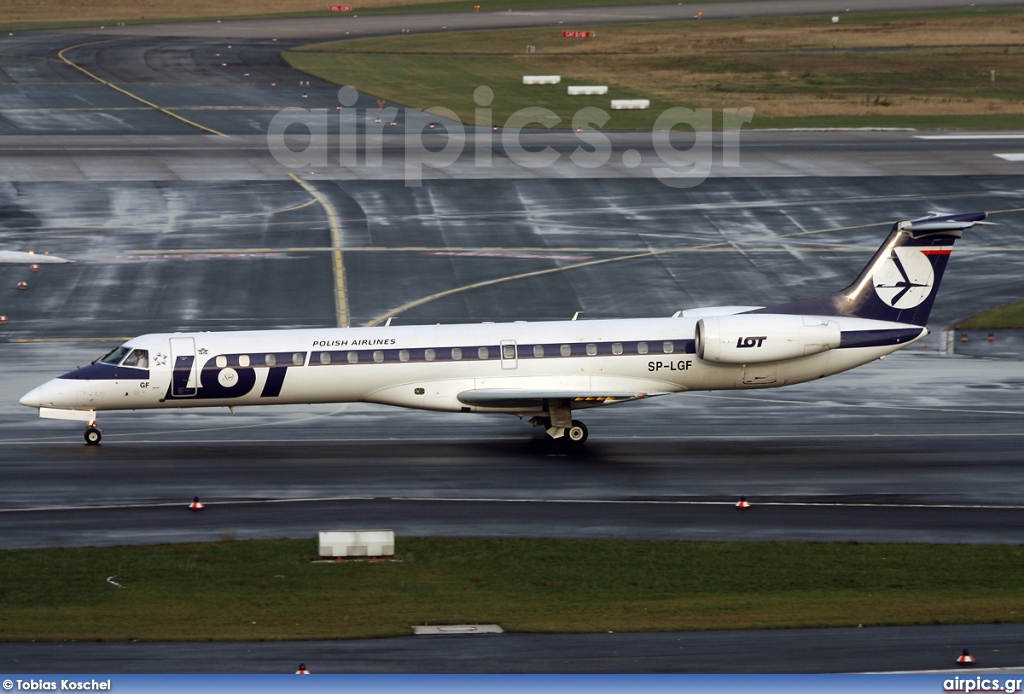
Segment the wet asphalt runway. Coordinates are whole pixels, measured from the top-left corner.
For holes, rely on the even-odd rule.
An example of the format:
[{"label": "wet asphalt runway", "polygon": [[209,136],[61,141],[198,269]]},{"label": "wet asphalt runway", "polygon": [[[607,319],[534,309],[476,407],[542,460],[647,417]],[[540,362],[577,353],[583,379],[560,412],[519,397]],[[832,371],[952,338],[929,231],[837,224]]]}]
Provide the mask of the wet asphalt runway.
[{"label": "wet asphalt runway", "polygon": [[[382,526],[402,535],[535,536],[602,538],[1020,543],[1024,521],[1019,469],[1024,371],[1016,337],[961,345],[964,358],[939,355],[941,329],[974,311],[1021,298],[1024,169],[997,154],[1022,150],[1018,138],[923,140],[912,133],[761,133],[744,136],[743,170],[719,169],[697,188],[670,188],[652,177],[646,146],[633,135],[617,135],[609,164],[586,172],[567,164],[525,173],[502,162],[483,172],[465,159],[415,187],[404,185],[402,147],[388,144],[382,166],[372,171],[336,164],[297,172],[337,213],[352,326],[395,312],[396,323],[525,320],[666,315],[691,306],[781,302],[846,286],[896,220],[941,211],[991,210],[1000,226],[974,229],[958,244],[935,308],[929,345],[825,381],[775,391],[686,395],[589,413],[590,441],[579,454],[552,448],[512,417],[465,417],[361,406],[103,415],[104,445],[86,448],[77,424],[37,419],[15,399],[39,383],[96,357],[124,338],[150,331],[335,326],[340,316],[331,298],[333,242],[325,208],[266,151],[266,123],[283,106],[334,107],[338,88],[314,81],[302,102],[299,79],[276,55],[282,46],[335,28],[319,20],[282,24],[280,38],[256,21],[96,32],[22,33],[0,39],[0,246],[47,251],[78,262],[33,273],[23,266],[0,267],[0,301],[9,320],[0,330],[5,397],[0,404],[0,549],[312,535],[323,528]],[[5,644],[3,656],[57,671],[186,672],[286,672],[302,659],[321,672],[500,671],[512,651],[522,672],[819,672],[945,668],[964,645],[987,648],[983,665],[1020,665],[1015,625],[915,629],[825,630],[732,634],[532,636],[274,645]],[[58,59],[62,50],[73,62],[166,110],[160,111],[107,87]],[[402,309],[437,292],[504,277],[506,281]],[[652,255],[576,270],[577,263],[638,253]],[[643,153],[645,165],[632,170],[621,162],[627,147]],[[427,117],[410,111],[398,129],[422,127]],[[200,516],[184,509],[195,494],[210,504]],[[741,493],[755,503],[747,513],[732,507]],[[571,150],[564,134],[537,140]],[[786,644],[782,661],[764,643]],[[800,3],[752,3],[777,9]]]},{"label": "wet asphalt runway", "polygon": [[[650,179],[514,181],[429,181],[414,189],[399,182],[313,181],[308,184],[331,205],[337,219],[351,325],[363,325],[393,313],[395,324],[473,321],[554,320],[582,311],[585,319],[669,315],[680,309],[704,306],[779,303],[840,289],[855,277],[896,220],[943,211],[989,210],[998,226],[976,227],[959,243],[931,318],[936,329],[988,307],[1013,301],[1021,295],[1020,209],[1024,207],[1024,177],[921,177],[714,179],[682,192]],[[331,294],[333,242],[325,208],[296,181],[254,182],[0,182],[1,242],[10,250],[44,250],[79,262],[32,273],[24,266],[0,267],[0,293],[10,320],[1,334],[11,340],[128,337],[149,332],[267,327],[327,327],[339,324]],[[467,289],[413,306],[418,300],[455,288]],[[28,281],[29,291],[17,291],[18,281]],[[600,265],[575,267],[596,260],[610,261]]]},{"label": "wet asphalt runway", "polygon": [[[290,674],[301,661],[313,674],[358,673],[416,674],[437,673],[811,673],[943,671],[970,677],[997,668],[1015,668],[1024,658],[1024,627],[1016,624],[787,630],[767,632],[706,632],[635,634],[420,636],[385,640],[269,643],[117,643],[5,644],[0,666],[8,672],[67,673],[231,673]],[[952,669],[966,643],[979,666],[968,673]]]}]

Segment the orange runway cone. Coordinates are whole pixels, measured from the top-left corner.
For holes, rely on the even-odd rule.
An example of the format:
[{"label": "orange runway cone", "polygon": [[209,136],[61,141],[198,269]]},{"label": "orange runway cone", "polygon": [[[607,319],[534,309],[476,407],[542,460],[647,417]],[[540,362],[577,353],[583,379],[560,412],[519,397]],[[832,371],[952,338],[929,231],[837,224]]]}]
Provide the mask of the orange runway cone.
[{"label": "orange runway cone", "polygon": [[994,333],[993,332],[989,332],[987,339],[987,341],[995,341]]},{"label": "orange runway cone", "polygon": [[190,510],[195,511],[200,511],[204,509],[205,505],[200,501],[198,496],[195,496],[193,502],[189,506]]},{"label": "orange runway cone", "polygon": [[750,504],[747,500],[745,496],[741,496],[740,501],[736,503],[736,508],[743,510],[750,509]]},{"label": "orange runway cone", "polygon": [[309,675],[310,673],[306,668],[305,664],[304,663],[300,663],[299,667],[295,674],[302,675]]},{"label": "orange runway cone", "polygon": [[976,663],[974,657],[970,655],[968,649],[964,648],[961,656],[957,660],[957,664],[960,666],[972,666]]},{"label": "orange runway cone", "polygon": [[28,286],[26,281],[20,281],[18,284],[18,289],[21,290],[26,290]]}]

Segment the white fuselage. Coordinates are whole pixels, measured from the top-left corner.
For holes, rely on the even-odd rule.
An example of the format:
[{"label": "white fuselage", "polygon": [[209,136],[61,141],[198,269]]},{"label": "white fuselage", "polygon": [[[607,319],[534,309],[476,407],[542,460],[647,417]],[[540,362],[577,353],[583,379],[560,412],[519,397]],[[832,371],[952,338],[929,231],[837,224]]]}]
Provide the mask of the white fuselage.
[{"label": "white fuselage", "polygon": [[[146,367],[97,363],[45,383],[22,398],[22,404],[40,408],[40,415],[87,420],[70,414],[109,410],[260,405],[267,404],[365,402],[441,411],[543,413],[544,404],[518,394],[543,393],[572,394],[572,409],[581,409],[637,397],[685,391],[774,387],[802,382],[845,371],[895,351],[927,332],[916,326],[846,317],[820,318],[843,341],[806,356],[750,363],[722,363],[700,359],[694,348],[699,316],[683,316],[670,318],[355,328],[149,334],[135,338],[123,346],[148,355]],[[511,401],[488,405],[465,394],[507,392]],[[727,337],[741,347],[760,348],[757,338]],[[756,317],[770,328],[774,316]],[[769,336],[766,346],[779,341]],[[809,324],[820,319],[803,317]]]}]

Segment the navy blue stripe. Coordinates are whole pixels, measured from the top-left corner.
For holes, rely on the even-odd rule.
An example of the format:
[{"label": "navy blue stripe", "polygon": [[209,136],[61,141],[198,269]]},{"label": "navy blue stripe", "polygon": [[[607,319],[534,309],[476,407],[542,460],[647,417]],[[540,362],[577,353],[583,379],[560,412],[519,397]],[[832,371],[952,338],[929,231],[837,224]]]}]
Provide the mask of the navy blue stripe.
[{"label": "navy blue stripe", "polygon": [[[500,361],[503,345],[369,350],[315,350],[310,353],[309,366],[385,363],[419,363],[473,361]],[[652,340],[645,341],[533,344],[517,344],[516,358],[522,360],[596,356],[658,356],[668,354],[695,354],[695,340]],[[452,353],[454,349],[461,349],[461,359],[456,359]],[[543,354],[538,357],[533,350],[538,346],[543,348]],[[621,345],[621,355],[614,354],[615,345]],[[640,352],[640,344],[646,344],[647,352]],[[481,357],[481,347],[486,347],[486,357]],[[425,354],[433,350],[433,358],[428,360]],[[323,362],[321,355],[328,355],[328,364]],[[671,344],[671,351],[665,351],[664,344]],[[568,354],[562,354],[562,346],[568,347]],[[349,354],[354,354],[356,361],[349,361]]]},{"label": "navy blue stripe", "polygon": [[60,376],[59,378],[69,380],[150,380],[149,369],[144,369],[106,364],[98,362]]},{"label": "navy blue stripe", "polygon": [[922,329],[918,328],[911,328],[907,329],[893,329],[858,331],[842,331],[839,349],[850,348],[889,346],[903,344],[911,341],[920,336]]}]

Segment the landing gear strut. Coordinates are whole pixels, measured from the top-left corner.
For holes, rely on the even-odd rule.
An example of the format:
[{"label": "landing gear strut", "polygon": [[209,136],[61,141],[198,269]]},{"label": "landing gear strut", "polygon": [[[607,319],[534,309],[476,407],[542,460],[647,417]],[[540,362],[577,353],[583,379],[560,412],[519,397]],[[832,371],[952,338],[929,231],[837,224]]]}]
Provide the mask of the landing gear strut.
[{"label": "landing gear strut", "polygon": [[102,436],[102,431],[94,425],[96,423],[90,423],[85,431],[84,436],[87,445],[97,445],[100,443]]}]

